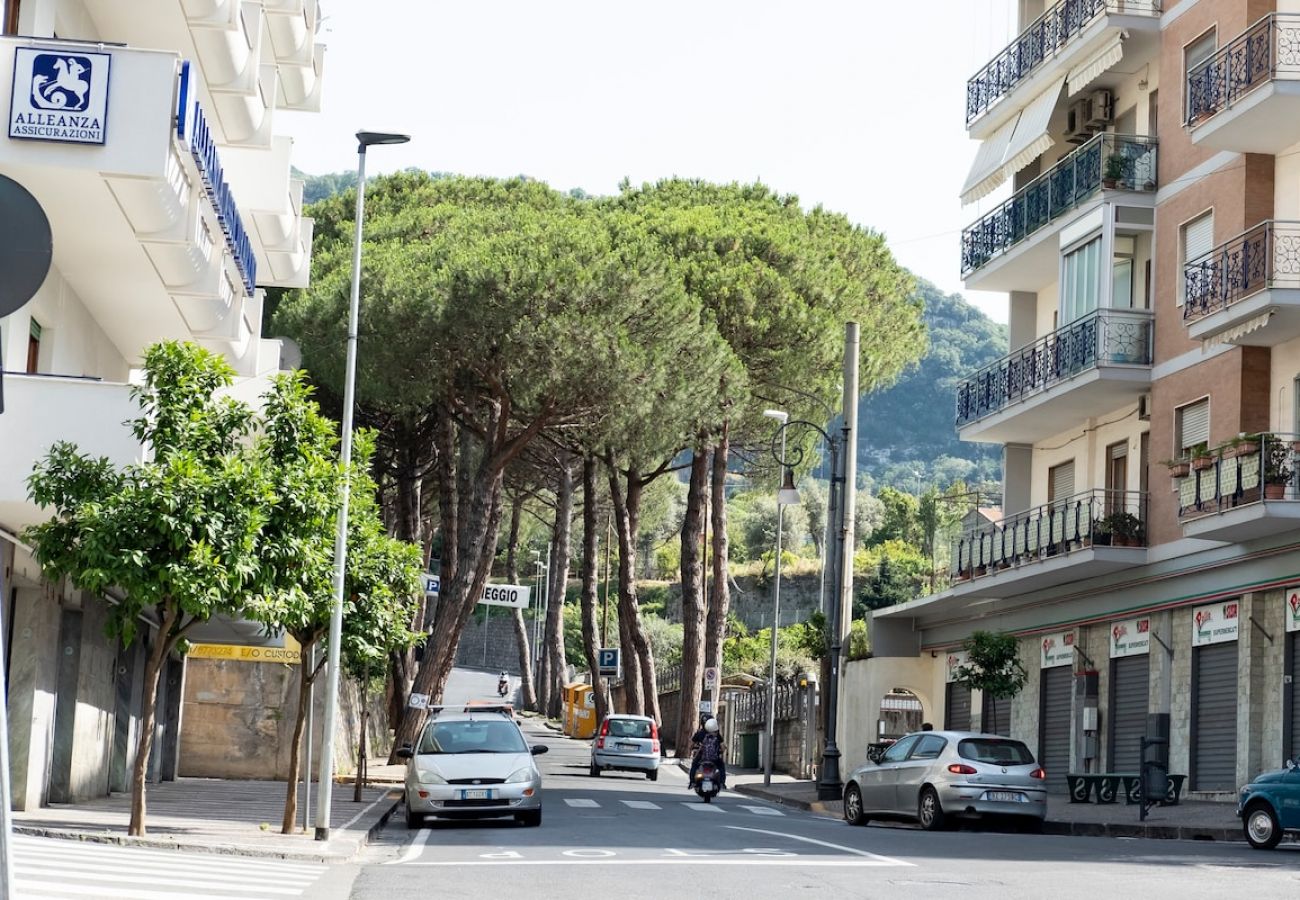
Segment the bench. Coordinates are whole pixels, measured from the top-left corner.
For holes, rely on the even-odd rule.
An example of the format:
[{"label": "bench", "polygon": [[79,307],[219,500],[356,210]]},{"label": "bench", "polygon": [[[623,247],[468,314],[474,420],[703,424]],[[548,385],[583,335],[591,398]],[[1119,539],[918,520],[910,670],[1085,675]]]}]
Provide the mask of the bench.
[{"label": "bench", "polygon": [[[1140,776],[1132,773],[1091,773],[1087,774],[1066,774],[1070,803],[1082,803],[1095,802],[1100,804],[1115,803],[1121,792],[1127,804],[1136,806],[1140,801]],[[1186,780],[1186,774],[1170,774],[1165,798],[1160,805],[1176,805],[1180,802],[1182,790]]]}]

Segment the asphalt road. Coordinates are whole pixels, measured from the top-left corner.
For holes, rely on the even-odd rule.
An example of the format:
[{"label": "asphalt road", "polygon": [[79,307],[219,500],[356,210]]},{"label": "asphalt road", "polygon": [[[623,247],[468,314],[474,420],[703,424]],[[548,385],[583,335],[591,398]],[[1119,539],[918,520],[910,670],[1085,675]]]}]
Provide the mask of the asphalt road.
[{"label": "asphalt road", "polygon": [[1237,844],[1024,835],[995,829],[932,834],[905,827],[853,828],[842,822],[770,805],[728,791],[707,807],[686,790],[685,776],[668,766],[654,784],[637,775],[587,775],[587,744],[566,740],[539,726],[524,724],[529,742],[547,744],[551,751],[538,759],[545,777],[544,820],[541,828],[526,828],[510,822],[440,823],[412,832],[396,816],[371,847],[350,895],[357,900],[389,900],[435,894],[444,898],[531,898],[709,896],[753,899],[810,896],[933,898],[945,890],[963,898],[1129,898],[1292,897],[1300,895],[1300,847],[1288,844],[1268,854]]}]

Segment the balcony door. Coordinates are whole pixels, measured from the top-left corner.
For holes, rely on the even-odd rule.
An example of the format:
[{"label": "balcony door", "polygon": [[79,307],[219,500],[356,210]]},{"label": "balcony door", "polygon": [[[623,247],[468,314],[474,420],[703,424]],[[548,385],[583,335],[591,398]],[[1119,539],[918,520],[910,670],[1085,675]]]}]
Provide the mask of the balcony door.
[{"label": "balcony door", "polygon": [[1126,511],[1125,498],[1128,474],[1127,441],[1122,441],[1109,446],[1106,451],[1106,489],[1105,512],[1107,516]]}]

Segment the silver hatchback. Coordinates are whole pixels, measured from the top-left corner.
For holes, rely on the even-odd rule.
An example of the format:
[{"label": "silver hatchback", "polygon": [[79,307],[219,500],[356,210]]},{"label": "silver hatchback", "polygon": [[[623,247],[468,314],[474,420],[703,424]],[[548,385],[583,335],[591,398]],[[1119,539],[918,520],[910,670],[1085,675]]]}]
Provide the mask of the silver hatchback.
[{"label": "silver hatchback", "polygon": [[879,763],[869,762],[852,772],[843,793],[844,818],[851,824],[861,825],[872,819],[914,819],[926,830],[941,830],[955,818],[991,815],[1016,816],[1031,831],[1040,828],[1046,814],[1046,775],[1024,743],[997,735],[966,732],[928,731],[906,735],[887,749]]},{"label": "silver hatchback", "polygon": [[651,781],[657,780],[661,751],[657,723],[649,717],[632,715],[619,714],[606,717],[591,746],[590,773],[594,778],[607,770],[641,772]]}]

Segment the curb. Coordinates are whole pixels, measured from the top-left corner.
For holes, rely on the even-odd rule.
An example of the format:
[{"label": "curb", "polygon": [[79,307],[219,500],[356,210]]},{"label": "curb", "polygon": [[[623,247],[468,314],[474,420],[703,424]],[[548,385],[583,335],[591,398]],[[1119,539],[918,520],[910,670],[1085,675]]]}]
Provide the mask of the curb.
[{"label": "curb", "polygon": [[766,791],[749,784],[738,784],[731,788],[736,792],[761,799],[778,805],[809,812],[822,816],[832,818],[840,818],[841,814],[831,809],[827,801],[814,800],[810,801],[781,795]]}]

